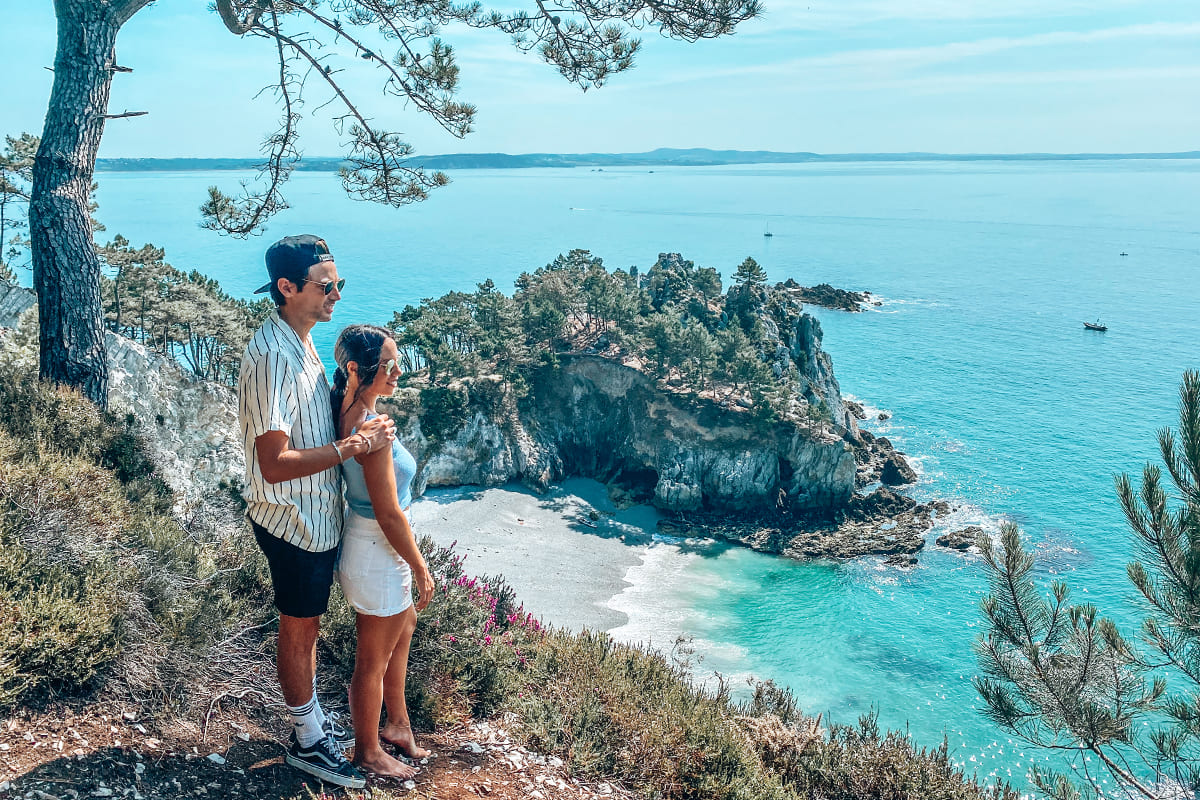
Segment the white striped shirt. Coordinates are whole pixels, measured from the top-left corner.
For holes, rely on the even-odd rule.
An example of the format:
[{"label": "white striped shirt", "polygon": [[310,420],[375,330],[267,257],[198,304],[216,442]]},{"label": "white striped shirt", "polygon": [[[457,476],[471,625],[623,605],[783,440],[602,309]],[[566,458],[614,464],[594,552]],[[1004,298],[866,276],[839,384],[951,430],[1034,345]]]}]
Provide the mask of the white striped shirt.
[{"label": "white striped shirt", "polygon": [[336,439],[324,366],[312,350],[311,337],[304,341],[275,311],[253,335],[242,358],[238,387],[239,413],[248,475],[243,493],[251,519],[276,536],[308,552],[323,552],[339,546],[343,517],[341,475],[336,466],[313,475],[272,484],[263,479],[255,445],[256,438],[272,430],[288,433],[290,449],[307,449],[329,444]]}]

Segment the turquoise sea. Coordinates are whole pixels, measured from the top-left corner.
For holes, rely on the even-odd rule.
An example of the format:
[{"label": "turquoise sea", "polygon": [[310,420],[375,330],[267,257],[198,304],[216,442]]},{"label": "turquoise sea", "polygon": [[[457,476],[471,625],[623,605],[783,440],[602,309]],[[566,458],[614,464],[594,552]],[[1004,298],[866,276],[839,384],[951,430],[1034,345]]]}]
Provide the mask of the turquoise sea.
[{"label": "turquoise sea", "polygon": [[[461,171],[426,203],[399,212],[347,200],[332,174],[297,173],[285,192],[293,206],[273,221],[265,237],[238,242],[198,229],[198,208],[210,183],[232,189],[243,176],[230,173],[100,173],[100,215],[111,233],[165,247],[173,265],[210,274],[234,294],[245,295],[263,282],[262,251],[268,242],[290,232],[314,232],[326,237],[348,284],[335,320],[388,322],[394,309],[451,290],[469,290],[488,277],[508,291],[517,276],[574,247],[590,249],[611,267],[650,266],[659,252],[676,251],[727,276],[750,254],[775,278],[869,290],[884,301],[874,312],[847,314],[816,309],[843,393],[893,417],[865,425],[909,453],[922,473],[916,496],[947,498],[958,508],[949,525],[1019,523],[1038,552],[1042,577],[1069,580],[1077,599],[1091,601],[1132,631],[1137,609],[1123,572],[1132,544],[1113,492],[1113,477],[1155,458],[1155,430],[1175,423],[1178,386],[1183,370],[1200,368],[1200,161],[858,163],[759,167]],[[681,548],[665,541],[629,572],[630,587],[612,603],[631,619],[616,635],[668,646],[680,631],[694,637],[704,668],[738,681],[752,673],[791,686],[804,710],[848,722],[874,707],[887,727],[907,729],[919,744],[934,745],[947,735],[958,759],[981,774],[1019,777],[1039,755],[1015,745],[983,718],[971,683],[984,587],[977,558],[928,548],[916,570],[898,571],[869,560],[849,564],[799,563],[717,546]],[[320,325],[316,342],[328,358],[337,327]],[[1100,317],[1108,333],[1086,332],[1080,323]]]}]

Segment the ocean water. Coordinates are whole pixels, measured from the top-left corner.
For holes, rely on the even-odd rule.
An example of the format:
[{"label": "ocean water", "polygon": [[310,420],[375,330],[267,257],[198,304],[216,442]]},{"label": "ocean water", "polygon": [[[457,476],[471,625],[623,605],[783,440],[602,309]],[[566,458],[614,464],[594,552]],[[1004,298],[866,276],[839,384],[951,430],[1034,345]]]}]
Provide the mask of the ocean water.
[{"label": "ocean water", "polygon": [[[1040,578],[1068,580],[1077,599],[1093,602],[1132,633],[1139,612],[1123,572],[1133,545],[1114,495],[1113,476],[1155,459],[1155,430],[1174,423],[1182,371],[1200,368],[1200,161],[1105,161],[1101,162],[883,163],[607,170],[460,171],[425,204],[398,211],[348,201],[332,175],[298,173],[286,191],[292,207],[273,221],[265,237],[241,242],[198,229],[198,207],[209,184],[233,187],[242,176],[226,173],[100,173],[100,215],[110,232],[165,247],[173,265],[208,273],[234,294],[245,295],[263,282],[262,251],[277,236],[309,231],[326,237],[348,286],[334,321],[314,332],[327,361],[340,323],[387,320],[404,305],[491,279],[507,292],[515,278],[573,247],[590,249],[611,267],[650,266],[660,252],[675,251],[728,277],[747,255],[759,260],[772,278],[872,291],[883,305],[862,315],[816,309],[843,393],[892,418],[864,423],[910,455],[922,475],[915,496],[947,499],[957,508],[945,528],[1017,521],[1038,553]],[[906,729],[921,746],[949,739],[956,759],[983,775],[1019,778],[1039,755],[1014,743],[983,718],[970,679],[977,671],[972,645],[980,631],[979,601],[986,590],[977,557],[933,549],[932,538],[917,569],[901,571],[868,559],[846,564],[791,562],[735,548],[659,539],[627,574],[628,588],[610,602],[630,619],[614,636],[668,647],[680,632],[694,637],[701,668],[739,683],[753,674],[791,687],[805,711],[847,723],[874,709],[887,727]],[[1084,331],[1081,322],[1100,318],[1110,326],[1106,334]]]}]

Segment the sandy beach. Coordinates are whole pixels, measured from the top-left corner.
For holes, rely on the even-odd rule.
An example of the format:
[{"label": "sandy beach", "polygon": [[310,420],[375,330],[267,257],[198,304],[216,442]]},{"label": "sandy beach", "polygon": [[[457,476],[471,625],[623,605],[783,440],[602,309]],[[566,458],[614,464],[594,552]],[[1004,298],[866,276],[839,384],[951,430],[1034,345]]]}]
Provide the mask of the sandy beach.
[{"label": "sandy beach", "polygon": [[464,567],[471,575],[503,575],[527,609],[553,625],[574,630],[611,630],[627,623],[628,617],[608,604],[628,586],[625,576],[631,567],[641,564],[659,517],[653,507],[637,506],[619,511],[611,504],[604,486],[595,481],[572,478],[542,496],[516,484],[495,488],[467,487],[431,490],[412,504],[409,515],[417,535],[430,535],[440,546],[455,544],[456,551],[468,554]]}]

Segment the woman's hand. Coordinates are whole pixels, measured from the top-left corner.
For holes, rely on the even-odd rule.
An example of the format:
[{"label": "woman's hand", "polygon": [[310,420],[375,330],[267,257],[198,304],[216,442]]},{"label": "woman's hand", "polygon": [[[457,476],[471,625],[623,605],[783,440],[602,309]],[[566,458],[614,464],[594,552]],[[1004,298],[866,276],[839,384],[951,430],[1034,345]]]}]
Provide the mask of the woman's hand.
[{"label": "woman's hand", "polygon": [[415,605],[417,611],[424,610],[428,605],[432,599],[436,585],[435,581],[428,569],[422,569],[418,572],[414,572],[414,581],[419,592],[419,596]]}]

